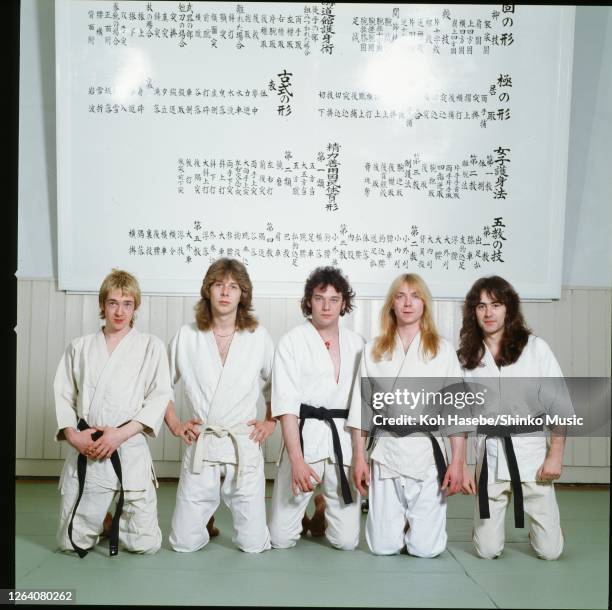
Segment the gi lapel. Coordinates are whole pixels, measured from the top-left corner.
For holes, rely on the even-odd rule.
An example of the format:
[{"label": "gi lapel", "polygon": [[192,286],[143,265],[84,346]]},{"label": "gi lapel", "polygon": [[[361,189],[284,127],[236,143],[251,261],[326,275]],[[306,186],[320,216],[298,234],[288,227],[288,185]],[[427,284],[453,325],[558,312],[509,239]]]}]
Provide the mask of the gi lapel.
[{"label": "gi lapel", "polygon": [[329,352],[322,338],[312,322],[308,319],[305,323],[308,327],[309,342],[313,345],[315,350],[319,353],[319,357],[326,368],[335,386],[340,385],[340,377],[342,373],[342,332],[339,328],[340,354],[340,358],[341,358],[338,382],[336,382],[335,371],[333,361]]},{"label": "gi lapel", "polygon": [[108,384],[112,382],[112,378],[117,368],[121,363],[122,356],[128,351],[139,333],[135,328],[131,328],[129,332],[123,337],[109,357],[104,333],[101,329],[96,337],[95,354],[102,364],[98,378],[96,380],[95,388],[90,405],[83,405],[83,418],[93,425],[93,422],[97,421],[98,411],[103,407],[104,391]]},{"label": "gi lapel", "polygon": [[[215,408],[218,408],[219,400],[220,388],[222,381],[224,369],[214,335],[213,331],[207,331],[203,334],[208,349],[209,355],[208,371],[207,380],[214,389],[211,394],[206,424],[213,424],[217,422],[214,414]],[[231,357],[230,353],[232,349],[231,344],[225,361],[227,366]],[[233,337],[232,344],[236,337]],[[201,363],[206,366],[205,362]]]},{"label": "gi lapel", "polygon": [[421,344],[421,335],[420,330],[413,338],[405,354],[403,350],[403,345],[399,334],[396,334],[396,342],[394,360],[396,356],[400,362],[395,379],[396,384],[399,377],[412,377],[418,375],[419,366],[419,356]]},{"label": "gi lapel", "polygon": [[234,335],[230,344],[224,366],[222,364],[218,349],[212,331],[209,335],[210,349],[214,350],[216,366],[215,369],[218,373],[218,377],[214,393],[211,398],[207,424],[217,424],[222,417],[223,406],[228,404],[229,397],[235,390],[231,383],[231,369],[239,366],[239,362],[241,353],[241,346],[245,338],[245,334],[249,331],[239,331],[237,330]]}]

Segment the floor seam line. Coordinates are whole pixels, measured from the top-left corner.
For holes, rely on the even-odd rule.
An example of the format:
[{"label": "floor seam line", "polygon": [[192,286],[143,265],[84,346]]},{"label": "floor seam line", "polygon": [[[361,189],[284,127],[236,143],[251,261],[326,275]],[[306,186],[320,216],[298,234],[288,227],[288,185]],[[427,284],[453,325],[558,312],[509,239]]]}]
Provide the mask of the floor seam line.
[{"label": "floor seam line", "polygon": [[26,579],[30,574],[42,566],[48,559],[50,558],[46,557],[39,563],[33,567],[23,575],[19,578],[21,579]]},{"label": "floor seam line", "polygon": [[467,570],[460,560],[455,556],[451,550],[447,546],[447,550],[451,556],[461,567],[467,577],[482,591],[491,602],[494,606],[494,607],[499,609],[500,607],[496,602],[489,594],[487,590],[482,587],[471,575]]}]

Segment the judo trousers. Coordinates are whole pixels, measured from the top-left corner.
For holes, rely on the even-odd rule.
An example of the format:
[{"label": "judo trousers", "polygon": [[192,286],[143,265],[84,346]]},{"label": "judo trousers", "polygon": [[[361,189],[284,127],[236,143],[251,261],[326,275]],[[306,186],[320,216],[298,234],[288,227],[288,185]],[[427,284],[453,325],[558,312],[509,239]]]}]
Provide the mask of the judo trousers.
[{"label": "judo trousers", "polygon": [[[563,549],[564,540],[561,528],[559,511],[552,482],[522,482],[524,510],[529,518],[529,537],[531,545],[538,556],[543,559],[554,560],[560,556]],[[510,481],[488,483],[490,519],[481,519],[477,501],[475,505],[473,541],[475,550],[480,557],[490,559],[498,557],[504,549],[505,535],[505,515],[512,493]]]},{"label": "judo trousers", "polygon": [[[446,497],[440,489],[436,466],[431,466],[424,481],[405,476],[380,479],[380,464],[373,460],[371,466],[368,515],[366,522],[366,541],[372,553],[379,555],[399,554],[404,548],[412,555],[425,558],[432,558],[443,552],[447,544],[446,521]],[[411,526],[405,533],[406,522]]]},{"label": "judo trousers", "polygon": [[[325,536],[332,545],[341,550],[354,550],[359,541],[360,519],[361,513],[359,495],[350,478],[348,466],[343,466],[346,475],[350,482],[352,495],[355,500],[350,504],[344,504],[341,491],[337,465],[328,458],[309,464],[322,480],[321,490],[326,502],[325,514],[327,525]],[[302,529],[302,520],[310,500],[314,492],[301,492],[295,497],[292,492],[291,461],[284,450],[274,485],[272,498],[270,524],[271,543],[274,548],[289,548],[295,546],[300,537]]]},{"label": "judo trousers", "polygon": [[217,463],[206,464],[197,475],[184,467],[181,471],[169,539],[171,547],[177,552],[193,552],[202,548],[210,541],[206,525],[218,507],[221,497],[233,516],[233,535],[232,540],[236,546],[244,552],[257,553],[270,549],[270,536],[266,523],[265,500],[265,478],[262,458],[260,464],[255,467],[246,467],[241,474],[240,487],[236,487],[236,468],[235,464]]},{"label": "judo trousers", "polygon": [[[119,523],[119,546],[131,552],[152,554],[158,551],[161,545],[162,537],[157,518],[157,501],[155,487],[153,481],[149,481],[146,489],[137,491],[125,491],[123,509]],[[73,539],[76,545],[84,549],[90,549],[96,545],[103,528],[103,523],[106,513],[111,510],[111,504],[119,492],[98,485],[86,479],[83,494],[75,515],[73,525]],[[74,477],[74,485],[64,485],[61,495],[60,522],[57,534],[58,547],[63,551],[74,551],[68,535],[68,527],[78,494],[78,482]]]}]

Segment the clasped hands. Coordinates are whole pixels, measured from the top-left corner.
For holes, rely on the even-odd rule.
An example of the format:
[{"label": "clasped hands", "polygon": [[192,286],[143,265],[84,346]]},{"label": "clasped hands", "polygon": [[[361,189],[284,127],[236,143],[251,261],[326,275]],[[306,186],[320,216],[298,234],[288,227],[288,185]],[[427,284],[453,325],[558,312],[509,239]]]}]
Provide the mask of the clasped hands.
[{"label": "clasped hands", "polygon": [[[80,454],[84,455],[90,459],[99,460],[109,458],[112,454],[126,439],[125,433],[122,429],[109,426],[104,427],[91,427],[82,431],[73,430],[66,438],[70,443]],[[96,441],[91,436],[97,432],[102,432],[102,434]]]}]

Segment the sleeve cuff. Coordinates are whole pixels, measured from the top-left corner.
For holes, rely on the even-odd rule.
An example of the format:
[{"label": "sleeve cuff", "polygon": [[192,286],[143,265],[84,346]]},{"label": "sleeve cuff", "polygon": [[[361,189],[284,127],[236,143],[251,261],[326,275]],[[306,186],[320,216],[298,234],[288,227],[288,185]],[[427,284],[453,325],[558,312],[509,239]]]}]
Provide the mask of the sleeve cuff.
[{"label": "sleeve cuff", "polygon": [[140,416],[135,416],[132,420],[137,421],[143,425],[143,433],[152,438],[157,438],[162,425],[163,418],[155,422],[151,421],[148,418]]}]

